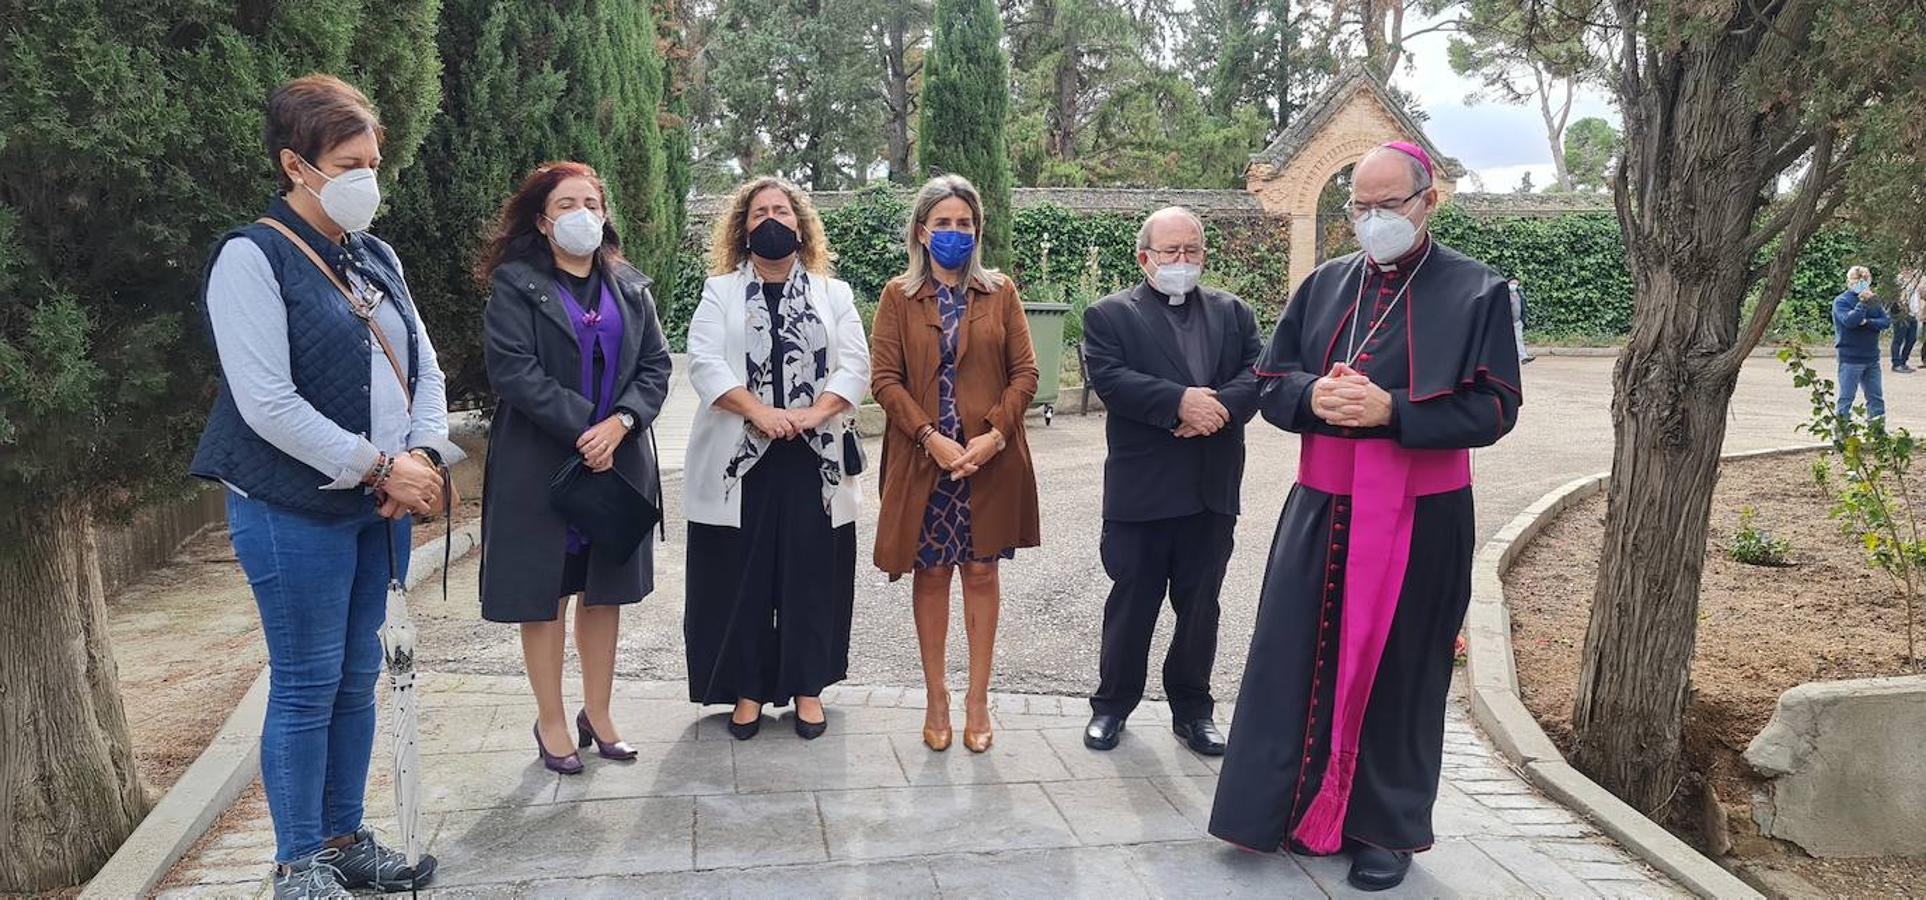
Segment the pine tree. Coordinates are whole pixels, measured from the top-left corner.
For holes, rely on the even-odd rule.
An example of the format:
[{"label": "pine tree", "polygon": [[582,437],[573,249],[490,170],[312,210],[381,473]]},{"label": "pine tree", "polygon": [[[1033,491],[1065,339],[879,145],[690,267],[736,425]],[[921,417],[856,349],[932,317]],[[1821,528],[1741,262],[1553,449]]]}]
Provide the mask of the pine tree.
[{"label": "pine tree", "polygon": [[432,330],[453,397],[470,401],[487,393],[480,347],[480,315],[486,290],[472,275],[476,256],[492,229],[501,204],[535,165],[555,159],[578,160],[597,169],[608,188],[614,224],[630,260],[653,278],[673,277],[669,267],[681,229],[681,199],[671,184],[663,122],[664,71],[654,10],[647,0],[505,4],[485,0],[447,0],[441,11],[442,104],[422,151],[422,164],[411,169],[379,230],[388,235],[408,269],[409,284]]},{"label": "pine tree", "polygon": [[107,635],[94,521],[121,516],[136,503],[186,489],[185,462],[209,404],[214,363],[195,304],[206,255],[215,236],[258,215],[274,190],[273,167],[260,143],[264,100],[287,78],[318,71],[338,73],[369,93],[387,126],[387,172],[406,169],[436,103],[438,62],[432,46],[437,0],[340,1],[324,5],[201,2],[187,5],[65,0],[0,1],[0,227],[0,622],[0,729],[8,748],[0,754],[0,895],[55,890],[90,878],[147,812]]},{"label": "pine tree", "polygon": [[1001,265],[1009,258],[1011,226],[1009,151],[1004,128],[1010,103],[1009,67],[1001,42],[1003,28],[995,0],[936,0],[931,48],[925,65],[918,152],[924,177],[947,173],[966,176],[979,188],[985,206],[984,253],[991,265]]}]

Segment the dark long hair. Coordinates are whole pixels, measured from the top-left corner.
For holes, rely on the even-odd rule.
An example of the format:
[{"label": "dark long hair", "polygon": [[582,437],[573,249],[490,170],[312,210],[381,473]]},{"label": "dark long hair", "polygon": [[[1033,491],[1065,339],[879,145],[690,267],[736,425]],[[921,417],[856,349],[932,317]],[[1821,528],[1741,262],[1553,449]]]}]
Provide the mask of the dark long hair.
[{"label": "dark long hair", "polygon": [[514,261],[538,262],[545,266],[553,266],[553,257],[548,238],[537,229],[537,221],[544,215],[548,198],[559,184],[570,178],[587,178],[593,185],[602,199],[603,243],[596,253],[597,263],[604,271],[625,260],[620,251],[620,239],[614,229],[606,185],[592,167],[580,162],[559,161],[540,164],[524,180],[518,189],[503,204],[495,231],[479,257],[475,272],[476,281],[485,287],[491,282],[494,271],[504,264]]}]

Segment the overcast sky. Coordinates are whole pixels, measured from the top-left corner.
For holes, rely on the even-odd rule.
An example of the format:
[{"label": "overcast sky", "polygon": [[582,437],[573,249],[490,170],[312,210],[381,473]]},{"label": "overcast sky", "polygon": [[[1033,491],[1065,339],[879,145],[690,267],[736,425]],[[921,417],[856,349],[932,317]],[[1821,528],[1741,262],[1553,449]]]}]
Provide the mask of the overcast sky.
[{"label": "overcast sky", "polygon": [[[1413,61],[1395,75],[1392,83],[1418,96],[1431,119],[1424,124],[1429,137],[1441,151],[1456,158],[1483,179],[1486,191],[1501,192],[1516,188],[1524,172],[1530,171],[1534,184],[1541,188],[1554,181],[1554,169],[1542,117],[1536,105],[1510,106],[1487,100],[1466,105],[1466,97],[1478,87],[1473,81],[1454,74],[1448,60],[1448,33],[1435,32],[1414,38],[1407,45]],[[1617,126],[1620,118],[1603,90],[1589,88],[1580,90],[1569,121],[1591,116],[1601,117]],[[1408,29],[1414,31],[1430,26],[1420,21]],[[1460,189],[1474,189],[1468,177]]]}]

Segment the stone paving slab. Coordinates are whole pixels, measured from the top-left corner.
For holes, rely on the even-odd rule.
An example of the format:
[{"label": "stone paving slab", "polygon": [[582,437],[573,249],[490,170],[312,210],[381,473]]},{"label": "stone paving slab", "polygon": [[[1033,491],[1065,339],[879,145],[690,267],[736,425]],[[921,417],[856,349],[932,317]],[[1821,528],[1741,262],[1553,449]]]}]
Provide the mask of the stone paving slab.
[{"label": "stone paving slab", "polygon": [[[587,773],[567,778],[543,770],[529,744],[534,711],[519,677],[430,674],[424,677],[424,728],[436,736],[424,761],[423,796],[440,875],[430,897],[1033,897],[1354,897],[1344,882],[1346,861],[1244,853],[1204,834],[1217,776],[1212,761],[1188,752],[1147,707],[1110,753],[1088,751],[1079,740],[1088,707],[1081,698],[1003,694],[992,699],[1000,728],[990,753],[930,752],[921,743],[917,691],[843,686],[827,694],[831,733],[812,743],[797,738],[787,715],[769,717],[757,739],[738,743],[721,730],[723,712],[682,702],[680,683],[632,682],[617,686],[616,720],[641,756],[628,764],[586,757]],[[1505,768],[1456,703],[1449,714],[1445,771],[1435,817],[1440,842],[1418,858],[1409,881],[1389,897],[1683,897],[1683,892]],[[167,898],[264,897],[273,834],[263,812],[211,837],[175,871]],[[369,824],[388,832],[393,806],[382,739],[369,798]]]}]

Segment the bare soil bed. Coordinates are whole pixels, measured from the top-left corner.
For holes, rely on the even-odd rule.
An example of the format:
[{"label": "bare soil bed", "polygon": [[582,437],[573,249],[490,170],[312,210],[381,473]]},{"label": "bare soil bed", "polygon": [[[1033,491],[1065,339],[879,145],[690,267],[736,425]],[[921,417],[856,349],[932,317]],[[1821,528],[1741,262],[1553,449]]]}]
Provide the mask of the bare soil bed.
[{"label": "bare soil bed", "polygon": [[[158,799],[205,748],[257,676],[266,659],[253,598],[224,527],[214,527],[186,543],[170,563],[150,573],[108,601],[111,640],[134,744],[137,770],[151,798]],[[443,535],[444,524],[438,517],[416,525],[412,537],[416,547]],[[479,520],[479,498],[470,498],[455,512],[455,529]]]},{"label": "bare soil bed", "polygon": [[[1906,674],[1905,607],[1885,575],[1868,565],[1860,548],[1842,535],[1828,514],[1833,501],[1812,477],[1816,453],[1735,462],[1725,466],[1715,492],[1686,725],[1686,750],[1692,774],[1680,788],[1668,827],[1704,848],[1734,853],[1761,867],[1789,870],[1833,896],[1926,896],[1926,859],[1818,860],[1758,835],[1751,818],[1750,799],[1757,783],[1740,754],[1767,723],[1782,692],[1804,682]],[[1605,497],[1601,494],[1575,505],[1553,522],[1525,549],[1505,579],[1523,702],[1563,749],[1569,750],[1571,716],[1602,539]],[[1745,509],[1756,510],[1754,526],[1790,543],[1789,566],[1778,568],[1740,564],[1726,555]],[[1719,814],[1707,816],[1709,788],[1717,799]],[[1915,493],[1926,490],[1926,478],[1916,478]]]}]

